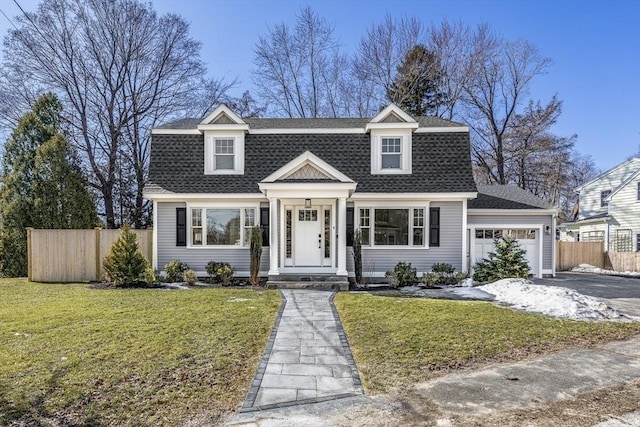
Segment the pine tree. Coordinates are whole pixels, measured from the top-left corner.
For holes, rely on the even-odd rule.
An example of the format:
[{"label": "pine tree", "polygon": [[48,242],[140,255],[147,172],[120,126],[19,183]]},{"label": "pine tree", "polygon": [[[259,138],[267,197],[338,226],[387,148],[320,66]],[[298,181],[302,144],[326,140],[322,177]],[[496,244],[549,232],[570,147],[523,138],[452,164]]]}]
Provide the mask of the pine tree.
[{"label": "pine tree", "polygon": [[46,94],[37,100],[30,112],[23,117],[5,145],[3,156],[3,173],[0,188],[0,274],[13,277],[26,275],[27,269],[26,238],[26,228],[90,228],[98,224],[95,207],[85,185],[81,171],[73,163],[72,151],[61,130],[60,119],[61,105],[54,95]]},{"label": "pine tree", "polygon": [[436,55],[430,52],[422,45],[418,44],[409,51],[397,70],[397,74],[391,86],[387,91],[387,96],[389,100],[397,105],[405,111],[415,116],[437,115],[439,107],[445,102],[446,96],[441,89],[441,70]]},{"label": "pine tree", "polygon": [[504,236],[495,240],[495,252],[490,252],[486,258],[475,266],[474,271],[473,280],[480,282],[493,282],[507,278],[528,278],[531,276],[530,271],[530,267],[525,257],[527,251],[522,249],[516,239],[510,236]]},{"label": "pine tree", "polygon": [[146,282],[146,275],[149,274],[150,266],[149,262],[144,257],[139,250],[135,232],[131,230],[128,225],[124,225],[121,230],[121,235],[114,243],[111,248],[109,255],[104,259],[103,264],[105,272],[105,278],[107,282],[112,283],[118,286],[134,285]]}]

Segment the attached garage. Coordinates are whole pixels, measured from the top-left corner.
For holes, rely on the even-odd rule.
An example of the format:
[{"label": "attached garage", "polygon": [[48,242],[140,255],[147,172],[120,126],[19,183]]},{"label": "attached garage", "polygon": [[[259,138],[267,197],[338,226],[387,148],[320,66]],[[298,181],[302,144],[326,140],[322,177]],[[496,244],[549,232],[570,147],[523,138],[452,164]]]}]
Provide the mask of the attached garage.
[{"label": "attached garage", "polygon": [[489,252],[494,251],[494,239],[505,235],[509,235],[516,238],[522,248],[526,250],[526,257],[531,268],[531,272],[534,277],[551,276],[555,275],[555,218],[557,210],[532,194],[515,186],[478,186],[478,197],[468,202],[467,234],[469,243],[467,254],[468,265],[472,268],[479,261],[488,256]]}]

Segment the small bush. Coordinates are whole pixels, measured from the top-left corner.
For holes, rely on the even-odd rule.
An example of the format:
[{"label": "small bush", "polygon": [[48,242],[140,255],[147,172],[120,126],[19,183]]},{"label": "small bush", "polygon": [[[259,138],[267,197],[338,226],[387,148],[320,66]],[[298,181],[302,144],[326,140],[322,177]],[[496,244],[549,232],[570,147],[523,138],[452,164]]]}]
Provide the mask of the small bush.
[{"label": "small bush", "polygon": [[516,239],[508,235],[495,240],[495,252],[490,252],[487,258],[475,265],[473,277],[474,281],[483,282],[493,282],[507,278],[528,278],[531,276],[530,271],[530,267],[525,257],[526,250],[522,249]]},{"label": "small bush", "polygon": [[149,263],[140,252],[138,247],[136,235],[128,225],[124,225],[121,230],[121,234],[112,246],[109,254],[104,258],[103,265],[105,272],[105,277],[106,281],[117,286],[122,286],[143,284],[147,284],[148,275],[148,271],[152,271]]},{"label": "small bush", "polygon": [[213,260],[206,264],[206,269],[209,279],[210,283],[215,283],[227,285],[230,283],[233,278],[233,270],[229,263],[221,262],[217,262]]},{"label": "small bush", "polygon": [[423,273],[423,275],[421,279],[421,282],[428,288],[432,288],[436,287],[437,282],[440,277],[439,275],[433,272],[429,272],[427,273]]},{"label": "small bush", "polygon": [[416,269],[412,268],[411,263],[399,262],[394,268],[394,270],[385,272],[385,276],[389,279],[391,287],[396,288],[411,285],[417,283],[417,278]]},{"label": "small bush", "polygon": [[455,270],[455,269],[451,264],[445,263],[437,263],[432,266],[432,272],[436,273],[449,274],[453,274]]},{"label": "small bush", "polygon": [[421,280],[426,286],[428,288],[432,288],[438,286],[444,286],[457,285],[462,280],[466,278],[468,274],[461,272],[455,272],[455,268],[451,264],[445,263],[437,263],[432,266],[432,271],[428,273],[423,273]]},{"label": "small bush", "polygon": [[172,283],[179,282],[183,281],[183,276],[185,271],[189,269],[188,265],[179,260],[173,260],[164,266],[166,277],[166,281]]},{"label": "small bush", "polygon": [[192,286],[197,282],[198,278],[196,272],[193,270],[189,269],[184,271],[183,276],[183,281],[187,283],[188,285]]}]

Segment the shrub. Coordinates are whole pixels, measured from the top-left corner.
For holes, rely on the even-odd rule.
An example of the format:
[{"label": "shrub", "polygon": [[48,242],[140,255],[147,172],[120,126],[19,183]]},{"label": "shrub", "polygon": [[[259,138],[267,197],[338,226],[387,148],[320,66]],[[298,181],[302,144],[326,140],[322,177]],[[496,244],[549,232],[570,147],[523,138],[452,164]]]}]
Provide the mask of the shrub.
[{"label": "shrub", "polygon": [[517,241],[512,236],[504,236],[495,240],[495,252],[490,252],[487,257],[475,265],[473,279],[479,282],[493,282],[507,278],[530,278],[530,268],[525,258],[526,250],[522,249]]},{"label": "shrub", "polygon": [[144,284],[148,278],[148,271],[152,271],[149,263],[140,252],[138,247],[136,235],[128,225],[124,225],[121,230],[121,234],[112,246],[110,252],[103,261],[103,265],[105,272],[105,278],[107,282],[120,286]]},{"label": "shrub", "polygon": [[362,237],[360,229],[355,230],[353,238],[353,254],[354,260],[355,280],[356,284],[362,284]]},{"label": "shrub", "polygon": [[206,270],[209,277],[209,281],[212,283],[222,283],[228,285],[233,277],[233,270],[229,263],[221,262],[217,262],[213,260],[206,265]]},{"label": "shrub", "polygon": [[187,283],[188,285],[193,286],[197,281],[198,280],[197,275],[195,271],[190,269],[188,269],[184,271],[183,276],[183,281]]},{"label": "shrub", "polygon": [[455,285],[468,276],[467,274],[462,272],[455,272],[455,268],[451,264],[445,263],[437,263],[432,266],[432,271],[428,273],[423,273],[421,281],[425,284],[427,288],[431,288],[437,286]]},{"label": "shrub", "polygon": [[178,282],[182,281],[183,279],[184,272],[189,269],[188,265],[179,260],[173,260],[164,266],[166,276],[166,280],[171,283]]},{"label": "shrub", "polygon": [[262,252],[262,231],[260,227],[256,226],[251,229],[250,242],[250,280],[253,286],[260,286],[260,274],[259,276],[260,263]]},{"label": "shrub", "polygon": [[436,273],[449,274],[453,274],[455,270],[455,269],[451,264],[445,263],[437,263],[432,266],[432,272]]},{"label": "shrub", "polygon": [[394,268],[394,270],[385,272],[385,276],[390,280],[390,285],[394,288],[402,287],[416,283],[417,281],[416,269],[411,267],[411,263],[399,262]]},{"label": "shrub", "polygon": [[421,279],[422,283],[428,288],[432,288],[435,287],[437,282],[440,277],[439,275],[433,272],[429,272],[427,273],[423,273],[423,275]]}]

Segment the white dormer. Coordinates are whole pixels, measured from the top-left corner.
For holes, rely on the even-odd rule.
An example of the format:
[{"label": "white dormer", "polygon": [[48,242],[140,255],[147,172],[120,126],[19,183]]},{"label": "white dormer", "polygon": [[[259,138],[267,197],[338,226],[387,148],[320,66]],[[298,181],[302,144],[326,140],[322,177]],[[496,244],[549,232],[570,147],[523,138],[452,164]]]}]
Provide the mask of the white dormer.
[{"label": "white dormer", "polygon": [[419,125],[415,119],[394,104],[390,104],[369,122],[366,126],[366,131],[370,132],[371,148],[371,174],[412,174],[412,135]]},{"label": "white dormer", "polygon": [[204,133],[204,175],[240,175],[244,173],[244,162],[245,154],[244,150],[245,134],[250,127],[226,105],[221,104],[198,125],[198,130]]}]

